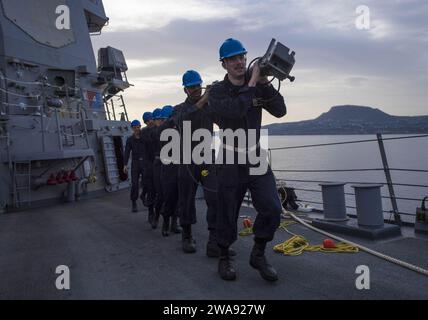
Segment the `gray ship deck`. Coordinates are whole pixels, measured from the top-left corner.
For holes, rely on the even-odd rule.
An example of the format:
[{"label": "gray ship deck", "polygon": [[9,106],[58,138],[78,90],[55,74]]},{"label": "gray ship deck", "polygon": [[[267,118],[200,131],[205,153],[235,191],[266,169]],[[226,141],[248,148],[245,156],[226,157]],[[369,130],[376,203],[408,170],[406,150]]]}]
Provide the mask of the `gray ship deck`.
[{"label": "gray ship deck", "polygon": [[[199,251],[193,255],[186,255],[181,251],[179,234],[162,239],[159,229],[153,231],[147,222],[147,210],[130,213],[127,191],[108,196],[87,200],[74,204],[60,205],[0,216],[0,299],[221,299],[428,299],[428,278],[389,263],[364,253],[352,254],[331,254],[307,252],[297,257],[286,257],[269,250],[268,255],[272,263],[279,271],[280,281],[274,284],[263,281],[257,272],[248,265],[248,258],[252,243],[251,237],[240,238],[233,247],[239,252],[235,260],[238,276],[237,282],[223,282],[217,275],[217,260],[205,256],[204,250],[207,236],[203,201],[198,201],[199,223],[193,228]],[[417,239],[408,233],[406,237],[380,242],[359,241],[381,251],[428,268],[428,239]],[[71,271],[71,291],[58,291],[55,287],[55,268],[59,265],[67,265]],[[360,291],[355,288],[355,270],[358,265],[368,265],[371,271],[371,289]],[[324,237],[295,224],[290,230],[306,237],[313,243],[320,243]],[[284,231],[278,231],[272,245],[283,241],[289,237]],[[252,209],[243,207],[245,214],[253,214]]]}]

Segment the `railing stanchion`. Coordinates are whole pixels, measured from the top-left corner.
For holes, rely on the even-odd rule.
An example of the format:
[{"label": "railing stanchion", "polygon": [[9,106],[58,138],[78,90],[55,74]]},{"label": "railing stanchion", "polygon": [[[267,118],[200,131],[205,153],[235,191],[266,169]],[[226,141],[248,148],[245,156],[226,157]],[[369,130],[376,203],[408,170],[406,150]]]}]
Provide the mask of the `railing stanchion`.
[{"label": "railing stanchion", "polygon": [[382,134],[378,133],[377,135],[377,139],[381,156],[384,170],[388,187],[390,197],[393,210],[394,218],[395,221],[397,225],[401,226],[402,224],[398,209],[397,202],[395,196],[394,187],[393,187],[391,174],[389,168],[387,157],[385,150],[384,145],[382,138]]}]

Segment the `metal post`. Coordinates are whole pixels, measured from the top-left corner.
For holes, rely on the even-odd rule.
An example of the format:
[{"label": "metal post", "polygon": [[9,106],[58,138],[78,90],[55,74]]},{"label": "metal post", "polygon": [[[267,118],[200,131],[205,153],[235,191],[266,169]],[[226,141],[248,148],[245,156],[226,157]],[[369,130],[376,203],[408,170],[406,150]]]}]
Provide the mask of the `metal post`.
[{"label": "metal post", "polygon": [[113,117],[116,122],[116,115],[114,106],[113,97],[111,99],[111,104],[113,116]]},{"label": "metal post", "polygon": [[104,102],[105,109],[108,117],[108,120],[111,120],[110,112],[109,108],[108,101],[105,100],[105,98],[103,98]]},{"label": "metal post", "polygon": [[1,79],[0,88],[4,90],[0,96],[1,97],[0,102],[0,113],[3,112],[7,115],[11,114],[10,113],[9,106],[8,107],[7,101],[9,101],[7,87],[5,78],[1,70],[0,71],[0,81]]},{"label": "metal post", "polygon": [[14,187],[13,182],[14,184],[13,166],[12,157],[10,147],[11,146],[10,139],[10,134],[8,130],[7,135],[7,145],[8,161],[10,177],[10,180],[12,184],[10,191],[10,194],[13,205],[15,202],[15,197],[13,189]]},{"label": "metal post", "polygon": [[28,198],[28,202],[27,202],[29,207],[31,207],[31,160],[29,160],[28,163]]},{"label": "metal post", "polygon": [[10,172],[12,172],[12,159],[10,147],[11,147],[10,137],[10,133],[8,131],[6,134],[6,146],[7,150],[8,164]]},{"label": "metal post", "polygon": [[82,122],[82,126],[84,131],[85,139],[87,146],[88,150],[90,147],[89,139],[88,137],[88,133],[86,125],[86,119],[84,117],[83,112],[82,114],[83,108],[81,108],[80,111],[81,118]]},{"label": "metal post", "polygon": [[42,81],[42,85],[41,89],[43,102],[41,107],[40,108],[40,118],[41,131],[42,145],[42,152],[45,152],[45,132],[43,114],[44,116],[44,110],[46,106],[46,98],[45,89],[46,81],[44,78]]},{"label": "metal post", "polygon": [[66,82],[64,85],[65,88],[66,98],[67,107],[69,115],[69,118],[73,118],[72,110],[70,102],[69,95],[68,86]]},{"label": "metal post", "polygon": [[130,122],[129,121],[127,110],[125,105],[124,100],[122,95],[120,95],[121,103],[123,107],[125,115],[125,116],[126,121]]},{"label": "metal post", "polygon": [[16,208],[18,207],[18,203],[17,190],[18,192],[16,185],[16,162],[13,162],[13,166],[12,183],[12,202],[14,207]]},{"label": "metal post", "polygon": [[61,151],[63,151],[62,139],[61,134],[61,130],[59,120],[58,109],[55,109],[55,116],[57,128],[58,137],[59,149]]},{"label": "metal post", "polygon": [[402,225],[400,216],[398,212],[398,208],[394,190],[392,182],[392,178],[390,172],[385,149],[382,137],[382,134],[378,133],[377,136],[378,143],[381,156],[384,170],[388,187],[390,197],[394,215],[394,219],[397,225],[401,226]]}]

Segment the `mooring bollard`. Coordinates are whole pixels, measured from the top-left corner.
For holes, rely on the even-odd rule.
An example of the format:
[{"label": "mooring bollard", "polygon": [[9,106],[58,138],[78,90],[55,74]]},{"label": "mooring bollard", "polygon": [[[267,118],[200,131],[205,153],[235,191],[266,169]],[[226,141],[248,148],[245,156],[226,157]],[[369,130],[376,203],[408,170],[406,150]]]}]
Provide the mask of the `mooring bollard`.
[{"label": "mooring bollard", "polygon": [[322,189],[323,210],[324,216],[324,220],[331,221],[346,221],[348,220],[346,212],[346,208],[344,188],[345,183],[323,183],[318,185],[320,185]]},{"label": "mooring bollard", "polygon": [[382,205],[381,190],[382,184],[363,184],[361,185],[352,185],[351,187],[355,189],[355,196],[356,206],[358,225],[368,227],[382,228],[384,225],[383,209]]}]

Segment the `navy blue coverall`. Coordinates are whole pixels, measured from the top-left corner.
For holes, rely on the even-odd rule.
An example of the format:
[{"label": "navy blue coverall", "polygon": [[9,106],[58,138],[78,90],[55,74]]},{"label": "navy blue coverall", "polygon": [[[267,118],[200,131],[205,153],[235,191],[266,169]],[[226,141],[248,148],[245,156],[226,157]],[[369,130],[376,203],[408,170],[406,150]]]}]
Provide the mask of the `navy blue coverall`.
[{"label": "navy blue coverall", "polygon": [[150,140],[151,140],[154,159],[152,165],[153,179],[155,194],[154,201],[154,205],[156,217],[159,217],[163,203],[163,197],[161,181],[161,164],[160,155],[161,145],[159,137],[160,137],[160,131],[159,127],[153,127],[150,133]]},{"label": "navy blue coverall", "polygon": [[153,168],[154,156],[153,143],[151,139],[151,133],[153,130],[153,128],[146,127],[141,130],[141,137],[143,145],[144,150],[143,159],[143,192],[142,196],[146,198],[146,204],[151,210],[154,206],[156,193],[154,185],[153,174]]},{"label": "navy blue coverall", "polygon": [[162,215],[166,219],[179,214],[178,193],[179,195],[178,184],[178,164],[166,164],[162,163],[161,168],[161,184],[163,195],[164,204],[163,205]]},{"label": "navy blue coverall", "polygon": [[[178,171],[180,213],[180,222],[181,226],[191,225],[197,223],[196,212],[195,199],[198,183],[202,183],[207,209],[207,215],[206,217],[210,234],[210,240],[215,241],[215,235],[217,208],[217,184],[216,173],[214,164],[196,164],[192,162],[191,164],[180,164]],[[204,109],[196,109],[195,102],[188,98],[184,102],[176,106],[172,116],[177,125],[182,140],[183,138],[183,121],[191,121],[191,133],[198,129],[206,129],[213,133],[213,120],[210,114]],[[216,153],[212,152],[212,162],[214,162]],[[199,142],[192,142],[192,151],[195,146]],[[206,175],[201,175],[203,170]]]},{"label": "navy blue coverall", "polygon": [[172,119],[168,119],[160,126],[153,129],[152,138],[154,142],[155,150],[155,159],[153,168],[156,193],[156,198],[155,205],[158,214],[160,213],[166,219],[175,215],[179,212],[178,201],[178,183],[177,179],[178,173],[178,164],[164,164],[160,156],[160,152],[163,146],[169,142],[160,141],[160,136],[163,130],[171,128],[175,125]]},{"label": "navy blue coverall", "polygon": [[126,166],[132,153],[131,170],[131,193],[130,195],[131,201],[135,201],[138,199],[139,193],[140,179],[143,175],[144,169],[143,161],[144,153],[144,148],[143,143],[141,137],[137,138],[133,135],[127,138],[125,149],[124,162]]},{"label": "navy blue coverall", "polygon": [[[279,225],[282,208],[277,191],[275,178],[269,166],[266,173],[262,175],[249,175],[250,164],[234,164],[225,164],[217,165],[218,192],[217,241],[221,247],[229,247],[237,238],[237,220],[239,216],[239,211],[244,197],[248,189],[250,190],[253,204],[258,213],[253,226],[255,239],[267,242],[272,240],[275,232]],[[215,121],[222,130],[229,129],[235,130],[240,129],[257,129],[257,141],[259,141],[262,118],[262,108],[277,118],[283,117],[286,113],[286,108],[283,97],[273,87],[259,84],[255,87],[241,86],[234,86],[228,79],[226,74],[225,79],[211,88],[207,110],[214,115]],[[266,101],[260,105],[258,99],[262,99]],[[237,147],[236,143],[232,148]]]}]

